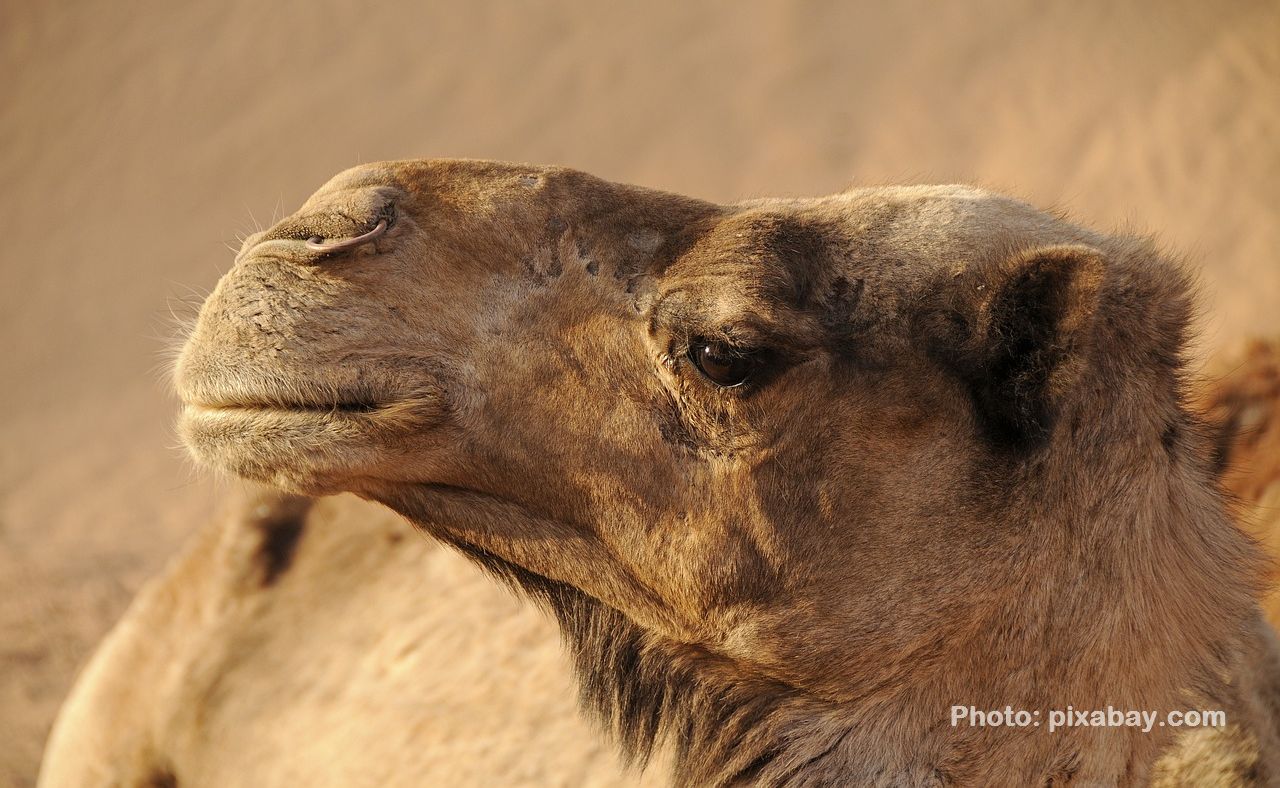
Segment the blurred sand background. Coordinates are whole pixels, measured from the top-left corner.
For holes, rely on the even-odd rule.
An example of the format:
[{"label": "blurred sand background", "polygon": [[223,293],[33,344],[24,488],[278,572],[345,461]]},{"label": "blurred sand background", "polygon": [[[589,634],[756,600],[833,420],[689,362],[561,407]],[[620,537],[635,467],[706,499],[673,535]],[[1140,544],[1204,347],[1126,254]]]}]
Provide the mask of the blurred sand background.
[{"label": "blurred sand background", "polygon": [[[363,161],[408,157],[460,156],[565,164],[610,178],[721,200],[831,192],[853,183],[969,181],[1004,190],[1098,226],[1151,232],[1203,270],[1206,353],[1245,334],[1280,331],[1280,2],[1041,3],[998,0],[961,3],[501,3],[141,2],[1,0],[0,5],[0,675],[0,785],[30,785],[49,723],[80,666],[138,588],[216,508],[226,488],[189,468],[170,429],[176,407],[159,372],[171,308],[185,314],[231,262],[236,237],[291,211],[333,173]],[[442,638],[441,675],[422,677],[446,716],[456,713],[478,737],[468,778],[483,782],[485,758],[541,761],[539,780],[573,782],[577,757],[603,758],[588,727],[575,719],[551,626],[447,554],[433,564],[444,597],[465,588],[476,636]],[[517,676],[478,693],[465,688],[469,676]],[[505,622],[499,632],[484,633],[487,614]],[[443,609],[425,599],[421,616],[444,616]],[[556,725],[530,724],[530,708]]]}]

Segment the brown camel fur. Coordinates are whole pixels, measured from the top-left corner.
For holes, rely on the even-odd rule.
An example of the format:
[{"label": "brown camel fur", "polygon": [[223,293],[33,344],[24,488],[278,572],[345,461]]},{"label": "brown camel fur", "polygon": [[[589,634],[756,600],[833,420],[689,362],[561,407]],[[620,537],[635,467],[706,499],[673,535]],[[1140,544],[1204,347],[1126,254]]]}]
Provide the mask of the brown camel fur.
[{"label": "brown camel fur", "polygon": [[1225,487],[1241,504],[1241,520],[1252,535],[1263,544],[1272,560],[1270,568],[1270,592],[1263,599],[1263,610],[1273,627],[1280,625],[1280,590],[1276,590],[1276,581],[1280,579],[1280,567],[1274,559],[1280,556],[1280,340],[1254,339],[1215,360],[1210,368],[1213,384],[1207,388],[1201,407],[1218,430],[1218,463],[1222,467]]},{"label": "brown camel fur", "polygon": [[[1088,232],[1006,198],[963,187],[866,188],[823,199],[755,201],[726,207],[602,181],[574,171],[479,162],[431,161],[372,165],[335,177],[295,215],[251,239],[205,306],[177,369],[184,439],[202,462],[304,494],[350,491],[388,505],[553,611],[579,670],[583,701],[635,758],[670,743],[675,781],[687,784],[1128,785],[1214,777],[1266,784],[1276,778],[1275,646],[1253,600],[1261,569],[1253,543],[1232,525],[1217,485],[1210,437],[1184,403],[1181,356],[1190,305],[1185,276],[1143,241]],[[1229,725],[1176,737],[1172,727],[984,727],[949,723],[952,707],[1146,710],[1225,709]],[[260,583],[291,570],[265,539]],[[324,249],[387,222],[388,230],[356,248]],[[183,766],[169,760],[163,773],[183,783]]]}]

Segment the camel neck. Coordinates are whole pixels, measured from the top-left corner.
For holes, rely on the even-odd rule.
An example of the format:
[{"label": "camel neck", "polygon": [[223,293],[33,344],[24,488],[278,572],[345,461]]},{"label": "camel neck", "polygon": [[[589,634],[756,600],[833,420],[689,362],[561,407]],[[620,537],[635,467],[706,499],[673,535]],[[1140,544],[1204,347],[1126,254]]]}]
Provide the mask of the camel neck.
[{"label": "camel neck", "polygon": [[[1150,479],[1133,482],[1145,494],[1105,495],[1120,508],[1095,512],[1104,522],[1074,523],[1075,540],[1099,539],[1065,566],[1044,569],[1040,599],[1011,598],[970,627],[970,641],[939,643],[939,651],[887,672],[867,690],[834,701],[772,679],[703,648],[670,640],[633,622],[628,616],[573,586],[538,575],[471,544],[453,542],[459,550],[551,612],[559,624],[577,674],[583,709],[609,733],[632,762],[643,765],[660,750],[670,749],[677,783],[691,785],[776,784],[800,777],[865,785],[1032,784],[1069,780],[1091,784],[1139,784],[1169,738],[1168,731],[1085,727],[1047,731],[1047,714],[1056,709],[1137,711],[1164,714],[1186,702],[1186,686],[1217,694],[1241,649],[1242,619],[1253,610],[1242,570],[1250,550],[1226,521],[1220,502],[1206,485],[1156,485]],[[993,710],[1040,712],[1040,726],[953,724],[948,713],[957,705]],[[1083,597],[1068,597],[1073,572],[1114,579]],[[1159,558],[1177,577],[1156,576],[1145,563]],[[1223,540],[1211,550],[1204,549],[1203,539]],[[1165,488],[1192,492],[1165,495]]]}]

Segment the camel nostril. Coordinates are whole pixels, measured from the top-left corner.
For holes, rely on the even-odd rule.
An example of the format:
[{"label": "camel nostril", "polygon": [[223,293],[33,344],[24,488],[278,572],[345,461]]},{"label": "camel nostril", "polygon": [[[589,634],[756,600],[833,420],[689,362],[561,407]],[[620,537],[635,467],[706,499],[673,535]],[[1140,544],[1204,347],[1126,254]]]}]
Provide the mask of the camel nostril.
[{"label": "camel nostril", "polygon": [[388,219],[380,219],[376,226],[367,232],[355,237],[329,242],[321,236],[311,236],[306,242],[306,247],[311,250],[329,253],[350,249],[374,240],[384,234],[388,228]]}]

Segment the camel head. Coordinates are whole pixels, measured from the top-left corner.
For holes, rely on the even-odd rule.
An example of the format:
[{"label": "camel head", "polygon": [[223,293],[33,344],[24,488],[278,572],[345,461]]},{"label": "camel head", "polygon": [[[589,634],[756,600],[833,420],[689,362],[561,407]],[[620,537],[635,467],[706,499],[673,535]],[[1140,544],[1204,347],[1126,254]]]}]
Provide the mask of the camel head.
[{"label": "camel head", "polygon": [[[1247,608],[1247,545],[1225,521],[1178,394],[1180,346],[1189,308],[1184,280],[1144,243],[1094,234],[1004,197],[965,187],[868,188],[825,198],[716,204],[604,181],[572,170],[468,161],[411,161],[358,167],[333,178],[295,214],[249,239],[203,308],[177,367],[182,437],[200,462],[309,495],[347,491],[380,501],[545,600],[585,599],[631,631],[638,655],[675,654],[698,670],[824,705],[894,697],[902,720],[943,727],[948,704],[1162,704],[1210,655]],[[1134,676],[1133,653],[1180,669],[1168,680]],[[1168,522],[1169,507],[1192,516]]]}]

